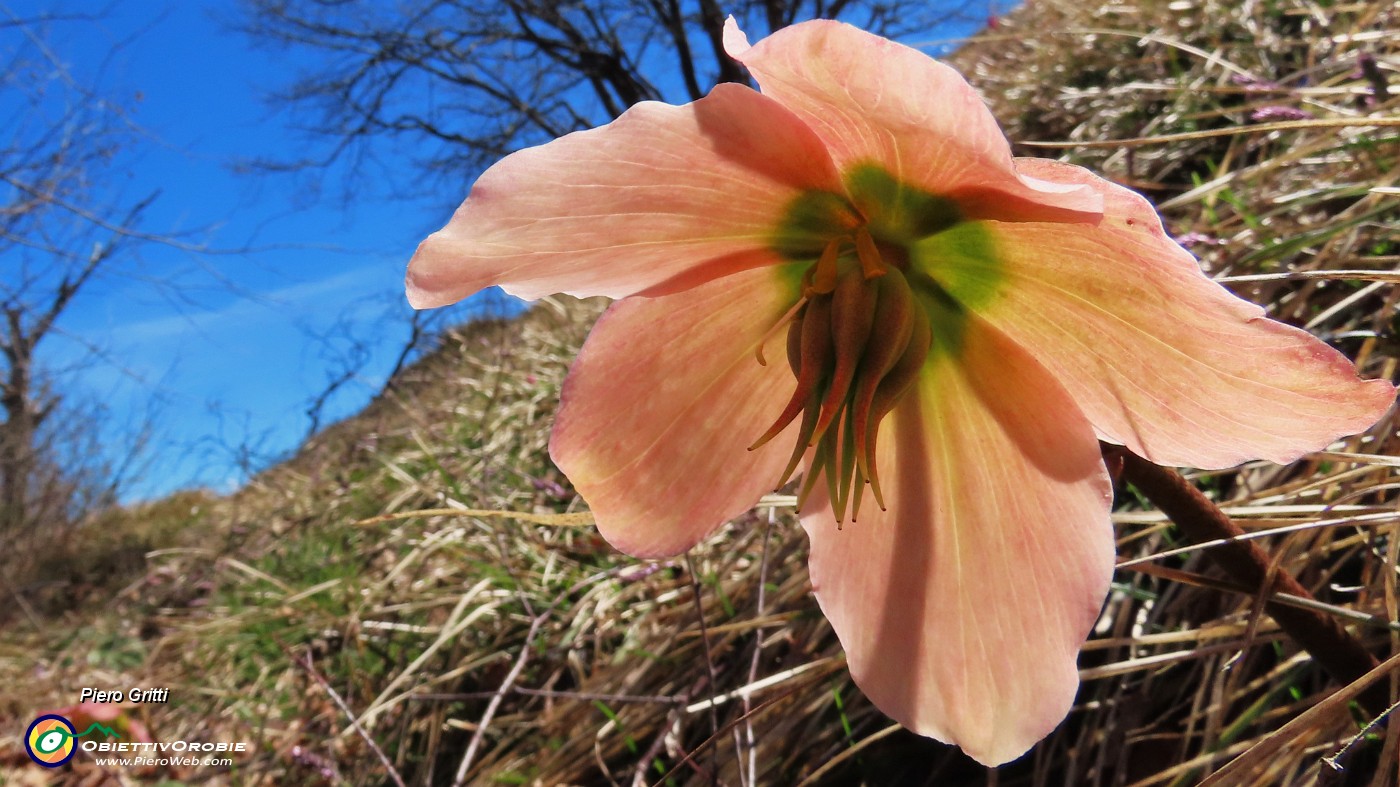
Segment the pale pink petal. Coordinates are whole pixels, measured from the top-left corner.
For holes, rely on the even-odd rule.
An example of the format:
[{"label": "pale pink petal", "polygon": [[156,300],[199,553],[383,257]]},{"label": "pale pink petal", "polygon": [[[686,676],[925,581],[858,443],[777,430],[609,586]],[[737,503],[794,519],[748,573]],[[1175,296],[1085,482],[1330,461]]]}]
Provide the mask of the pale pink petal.
[{"label": "pale pink petal", "polygon": [[1105,216],[1098,225],[988,222],[961,231],[987,230],[994,259],[974,259],[935,237],[922,246],[928,272],[956,297],[970,286],[978,291],[967,304],[1038,358],[1066,388],[1103,436],[1161,464],[1220,468],[1259,458],[1284,463],[1372,425],[1395,400],[1394,386],[1381,380],[1362,381],[1348,358],[1304,331],[1267,319],[1260,307],[1238,298],[1207,278],[1191,255],[1167,237],[1155,212],[1142,197],[1073,166],[1026,158],[1017,165],[1036,177],[1089,185],[1105,196]]},{"label": "pale pink petal", "polygon": [[1113,571],[1114,541],[1109,516],[1111,490],[1091,426],[1058,384],[1028,354],[985,326],[969,322],[958,359],[936,352],[915,392],[905,397],[880,430],[878,466],[889,509],[881,513],[867,495],[858,518],[838,530],[825,497],[801,518],[811,540],[811,575],[817,599],[844,646],[854,681],[877,707],[913,731],[958,745],[970,756],[989,766],[1015,759],[1056,727],[1069,711],[1078,688],[1077,655],[1100,610]]},{"label": "pale pink petal", "polygon": [[652,102],[637,104],[608,126],[567,135],[549,143],[512,154],[485,171],[447,226],[421,243],[407,271],[408,300],[417,308],[446,305],[494,284],[526,300],[556,293],[617,298],[649,290],[664,292],[729,272],[778,262],[768,247],[785,211],[797,195],[807,189],[841,190],[830,158],[814,134],[790,112],[745,86],[726,84],[696,102],[678,107]]},{"label": "pale pink petal", "polygon": [[778,100],[810,126],[826,144],[842,172],[861,164],[878,164],[903,182],[956,199],[966,215],[977,217],[1035,216],[1073,218],[1071,211],[1097,213],[1102,205],[1096,192],[1017,174],[1006,138],[980,97],[956,71],[916,50],[838,22],[818,20],[787,27],[751,46],[732,18],[725,27],[725,49],[752,72],[764,94]]},{"label": "pale pink petal", "polygon": [[795,425],[755,452],[746,450],[780,414],[796,383],[786,360],[783,330],[770,337],[765,352],[767,366],[759,365],[754,352],[764,335],[798,299],[790,278],[781,280],[778,269],[756,269],[708,282],[690,290],[654,298],[632,298],[613,304],[595,326],[566,380],[550,447],[551,456],[587,502],[604,537],[620,550],[642,558],[682,553],[722,523],[749,509],[762,494],[773,491],[793,447]]}]

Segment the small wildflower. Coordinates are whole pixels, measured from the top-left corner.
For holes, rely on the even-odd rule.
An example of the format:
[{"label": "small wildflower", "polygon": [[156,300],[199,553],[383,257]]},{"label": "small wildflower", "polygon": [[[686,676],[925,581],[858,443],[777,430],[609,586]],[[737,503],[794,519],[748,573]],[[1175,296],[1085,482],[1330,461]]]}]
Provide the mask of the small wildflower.
[{"label": "small wildflower", "polygon": [[1316,117],[1313,113],[1296,107],[1277,105],[1258,107],[1250,113],[1250,119],[1255,122],[1267,122],[1297,120],[1310,119]]},{"label": "small wildflower", "polygon": [[1230,76],[1231,83],[1244,88],[1249,92],[1287,92],[1287,89],[1275,82],[1267,80],[1248,74],[1235,73]]}]

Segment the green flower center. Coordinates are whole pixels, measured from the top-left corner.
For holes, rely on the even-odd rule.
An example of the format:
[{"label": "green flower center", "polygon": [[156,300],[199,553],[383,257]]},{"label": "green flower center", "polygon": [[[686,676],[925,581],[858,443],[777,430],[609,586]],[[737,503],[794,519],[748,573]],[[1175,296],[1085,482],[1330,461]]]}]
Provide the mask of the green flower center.
[{"label": "green flower center", "polygon": [[858,515],[866,484],[882,510],[885,506],[876,460],[876,440],[881,423],[912,388],[934,346],[935,326],[941,340],[957,344],[961,334],[962,308],[930,274],[930,257],[940,256],[949,239],[959,238],[964,246],[973,223],[963,222],[953,200],[909,187],[874,165],[853,168],[845,178],[846,195],[814,190],[795,198],[771,243],[775,251],[791,260],[798,300],[773,330],[787,329],[787,359],[796,381],[793,394],[770,428],[751,445],[750,451],[769,442],[801,415],[796,443],[777,487],[786,483],[810,448],[814,451],[797,500],[801,510],[820,477],[824,479],[838,523]]}]

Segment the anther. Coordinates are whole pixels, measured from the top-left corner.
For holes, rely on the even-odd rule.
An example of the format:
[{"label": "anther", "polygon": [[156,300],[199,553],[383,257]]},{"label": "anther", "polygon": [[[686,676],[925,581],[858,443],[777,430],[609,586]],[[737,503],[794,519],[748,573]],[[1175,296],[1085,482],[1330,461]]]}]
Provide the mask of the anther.
[{"label": "anther", "polygon": [[[896,271],[874,283],[878,295],[871,340],[862,360],[861,375],[851,400],[858,465],[864,478],[872,480],[873,472],[869,464],[874,431],[884,414],[873,411],[876,395],[883,381],[892,374],[897,364],[907,355],[921,309],[915,301],[913,292],[905,277]],[[877,502],[883,508],[882,498],[877,497]]]},{"label": "anther", "polygon": [[865,279],[873,279],[885,275],[887,268],[876,244],[867,227],[863,226],[856,230],[855,237],[855,243],[857,254]]},{"label": "anther", "polygon": [[821,406],[822,412],[812,440],[820,439],[846,404],[852,381],[870,340],[877,309],[877,287],[867,283],[859,271],[851,265],[840,277],[832,297],[831,328],[835,365],[832,372],[830,385]]},{"label": "anther", "polygon": [[886,508],[875,456],[878,427],[915,383],[930,351],[932,335],[928,316],[898,264],[887,263],[868,229],[862,226],[827,242],[818,260],[804,272],[801,283],[802,298],[765,335],[756,355],[765,364],[762,349],[779,327],[787,326],[787,357],[797,383],[780,415],[749,449],[755,450],[786,430],[801,415],[795,443],[777,486],[782,487],[805,461],[806,467],[797,499],[800,511],[822,480],[838,527],[849,517],[854,522],[867,491],[881,509]]},{"label": "anther", "polygon": [[816,294],[830,294],[836,287],[838,270],[837,266],[842,238],[832,238],[826,245],[820,257],[814,268],[810,270],[812,274],[809,282],[805,282],[806,286],[803,295],[809,298]]},{"label": "anther", "polygon": [[870,407],[867,432],[864,436],[864,443],[858,456],[865,459],[866,465],[863,469],[870,483],[872,494],[882,511],[886,507],[879,483],[875,449],[878,426],[915,383],[932,347],[932,333],[927,313],[921,308],[914,309],[914,325],[908,344],[898,361],[880,382]]}]

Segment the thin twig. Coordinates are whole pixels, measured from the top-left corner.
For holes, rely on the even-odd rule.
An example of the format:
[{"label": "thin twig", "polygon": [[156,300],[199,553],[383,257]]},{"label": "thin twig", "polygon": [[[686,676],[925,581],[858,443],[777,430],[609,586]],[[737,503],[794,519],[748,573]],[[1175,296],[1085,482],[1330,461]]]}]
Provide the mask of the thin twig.
[{"label": "thin twig", "polygon": [[[689,573],[708,673],[711,693],[718,692],[717,674],[712,654],[703,607],[702,590],[691,553],[687,550],[686,557],[687,569]],[[709,710],[712,737],[718,733],[719,727],[716,706],[711,703]],[[718,785],[718,755],[716,749],[711,749],[711,768],[713,783]],[[735,728],[737,746],[737,728]]]},{"label": "thin twig", "polygon": [[[755,619],[761,621],[765,613],[766,605],[766,590],[769,550],[771,535],[776,518],[776,509],[770,507],[764,532],[760,556],[759,573],[759,584],[756,599]],[[757,759],[757,744],[752,723],[748,716],[752,709],[749,695],[745,694],[742,698],[743,713],[745,717],[744,738],[747,757],[747,771],[740,769],[741,782],[747,786],[756,785]],[[764,627],[760,625],[754,628],[754,646],[746,686],[756,682],[762,651]]]},{"label": "thin twig", "polygon": [[486,730],[493,719],[501,703],[523,670],[528,659],[534,638],[550,613],[546,612],[534,618],[523,642],[520,653],[510,671],[492,698],[478,723],[454,778],[453,785],[457,787],[466,784],[466,776],[481,744]]},{"label": "thin twig", "polygon": [[808,661],[779,673],[773,674],[752,683],[718,695],[712,693],[709,698],[689,704],[683,709],[687,713],[696,713],[747,696],[751,696],[756,693],[781,684],[795,677],[817,669],[830,668],[834,670],[845,664],[845,654],[839,654]]},{"label": "thin twig", "polygon": [[[829,673],[824,671],[812,676],[808,680],[795,684],[776,696],[766,700],[747,714],[726,723],[725,729],[716,732],[692,750],[688,752],[659,779],[653,783],[653,787],[658,787],[668,783],[671,777],[687,765],[694,766],[694,756],[706,748],[715,745],[721,733],[726,732],[744,722],[768,711],[790,697],[813,686]],[[827,659],[827,663],[833,660]]]},{"label": "thin twig", "polygon": [[512,692],[516,681],[526,665],[536,636],[546,620],[550,617],[557,606],[574,593],[591,584],[619,572],[618,567],[604,572],[595,573],[578,582],[555,597],[546,609],[534,617],[522,643],[520,653],[511,669],[492,697],[476,728],[460,763],[453,782],[454,787],[464,785],[468,773],[484,738],[485,733],[506,695]]},{"label": "thin twig", "polygon": [[[1315,611],[1325,615],[1356,623],[1369,628],[1400,633],[1400,622],[1391,621],[1383,615],[1364,612],[1337,605],[1275,591],[1270,596],[1271,603],[1281,604]],[[1206,576],[1196,573],[1135,561],[1130,565],[1117,566],[1178,583],[1253,596],[1257,595],[1258,589],[1244,587],[1236,583]],[[1211,544],[1201,544],[1201,548],[1206,551]]]},{"label": "thin twig", "polygon": [[300,658],[293,657],[294,661],[304,668],[332,699],[350,721],[354,729],[367,744],[384,766],[391,780],[399,787],[405,787],[405,783],[387,756],[359,722],[356,715],[322,675],[315,668],[309,653]]},{"label": "thin twig", "polygon": [[1344,716],[1350,701],[1362,701],[1362,695],[1376,686],[1380,678],[1393,674],[1400,666],[1400,654],[1397,654],[1289,721],[1272,733],[1264,737],[1226,765],[1200,782],[1196,787],[1223,787],[1244,784],[1246,775],[1259,772],[1262,765],[1290,745],[1297,745],[1295,739],[1304,734],[1316,731],[1333,718]]},{"label": "thin twig", "polygon": [[1324,764],[1338,772],[1345,771],[1341,761],[1357,744],[1371,734],[1400,706],[1400,702],[1392,704],[1383,714],[1373,719],[1352,737],[1342,748],[1332,755],[1321,758]]},{"label": "thin twig", "polygon": [[649,766],[659,755],[665,746],[666,740],[669,732],[676,723],[680,716],[680,708],[675,708],[669,711],[664,721],[660,726],[649,747],[638,760],[632,772],[631,787],[646,787],[646,776]]},{"label": "thin twig", "polygon": [[820,783],[820,780],[843,763],[860,753],[866,748],[875,743],[902,729],[902,725],[896,723],[874,733],[851,745],[839,754],[824,763],[800,782],[796,787],[806,787]]}]

